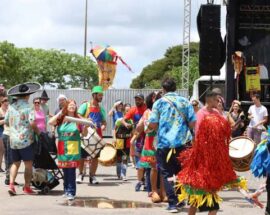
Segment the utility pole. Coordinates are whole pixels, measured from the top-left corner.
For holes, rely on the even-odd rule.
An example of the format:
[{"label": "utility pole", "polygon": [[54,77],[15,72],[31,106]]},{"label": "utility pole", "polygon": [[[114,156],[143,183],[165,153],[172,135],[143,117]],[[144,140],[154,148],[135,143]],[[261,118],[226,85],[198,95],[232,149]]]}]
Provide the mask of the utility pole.
[{"label": "utility pole", "polygon": [[84,57],[86,57],[87,47],[87,26],[88,12],[88,0],[85,0],[85,22],[84,37]]},{"label": "utility pole", "polygon": [[191,0],[184,0],[184,17],[183,36],[182,55],[182,89],[184,89],[189,90],[189,79],[190,59],[190,36],[191,16]]},{"label": "utility pole", "polygon": [[[84,58],[86,58],[87,48],[87,27],[88,21],[87,23],[88,17],[88,0],[85,0],[85,19],[84,34]],[[86,86],[86,79],[87,78],[83,77],[83,87],[85,90]]]}]

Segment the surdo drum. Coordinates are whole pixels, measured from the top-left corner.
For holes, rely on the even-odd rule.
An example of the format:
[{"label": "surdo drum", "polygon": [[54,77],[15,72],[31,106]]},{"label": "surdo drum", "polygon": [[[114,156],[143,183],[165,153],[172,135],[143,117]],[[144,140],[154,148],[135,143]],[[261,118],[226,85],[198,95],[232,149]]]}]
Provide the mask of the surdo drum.
[{"label": "surdo drum", "polygon": [[106,144],[106,146],[101,150],[100,155],[98,159],[99,163],[104,166],[111,166],[115,164],[117,156],[115,155],[117,155],[117,151],[113,144]]},{"label": "surdo drum", "polygon": [[231,159],[233,166],[234,170],[241,172],[244,172],[249,170],[250,169],[250,165],[253,157],[253,153],[255,148],[255,144],[252,139],[251,139],[247,137],[241,136],[242,137],[238,137],[231,140],[229,146],[229,155]]}]

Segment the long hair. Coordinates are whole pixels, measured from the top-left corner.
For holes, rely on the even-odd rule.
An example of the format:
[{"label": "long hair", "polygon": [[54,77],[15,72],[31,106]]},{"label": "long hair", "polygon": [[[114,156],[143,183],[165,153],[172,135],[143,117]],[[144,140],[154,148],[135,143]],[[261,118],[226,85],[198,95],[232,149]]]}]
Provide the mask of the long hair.
[{"label": "long hair", "polygon": [[153,91],[155,92],[151,92],[146,98],[146,105],[148,109],[152,110],[153,105],[155,101],[161,98],[161,91],[157,92]]},{"label": "long hair", "polygon": [[72,99],[68,99],[63,108],[62,109],[62,113],[58,119],[57,120],[57,126],[61,125],[62,124],[65,117],[66,116],[68,115],[68,111],[67,108],[68,110],[68,105],[73,102],[74,102],[76,106],[74,116],[75,118],[79,118],[77,111],[77,106],[76,101]]}]

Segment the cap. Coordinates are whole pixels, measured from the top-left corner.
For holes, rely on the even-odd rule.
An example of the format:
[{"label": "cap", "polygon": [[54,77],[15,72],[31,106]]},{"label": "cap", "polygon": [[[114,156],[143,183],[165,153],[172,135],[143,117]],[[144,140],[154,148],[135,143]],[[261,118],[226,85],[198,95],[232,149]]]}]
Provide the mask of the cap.
[{"label": "cap", "polygon": [[144,99],[144,95],[140,93],[139,93],[137,94],[136,94],[134,98],[139,98]]},{"label": "cap", "polygon": [[94,86],[92,90],[92,94],[96,93],[100,93],[103,94],[103,90],[102,86]]}]

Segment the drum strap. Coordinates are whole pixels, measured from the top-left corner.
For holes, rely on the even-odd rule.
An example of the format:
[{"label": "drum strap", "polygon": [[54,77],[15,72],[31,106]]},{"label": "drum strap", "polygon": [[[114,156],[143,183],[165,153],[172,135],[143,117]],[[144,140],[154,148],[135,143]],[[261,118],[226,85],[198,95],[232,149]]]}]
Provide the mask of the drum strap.
[{"label": "drum strap", "polygon": [[[189,126],[188,123],[187,119],[184,113],[183,113],[179,110],[178,109],[173,103],[170,99],[164,96],[163,99],[164,100],[168,103],[170,104],[170,106],[174,108],[178,114],[182,117],[184,121],[187,125],[188,126]],[[176,152],[175,148],[172,148],[169,152],[166,159],[167,163],[169,161],[173,153],[174,155]],[[186,139],[188,139],[189,135],[187,135]],[[189,128],[189,130],[192,135],[192,132]]]}]

